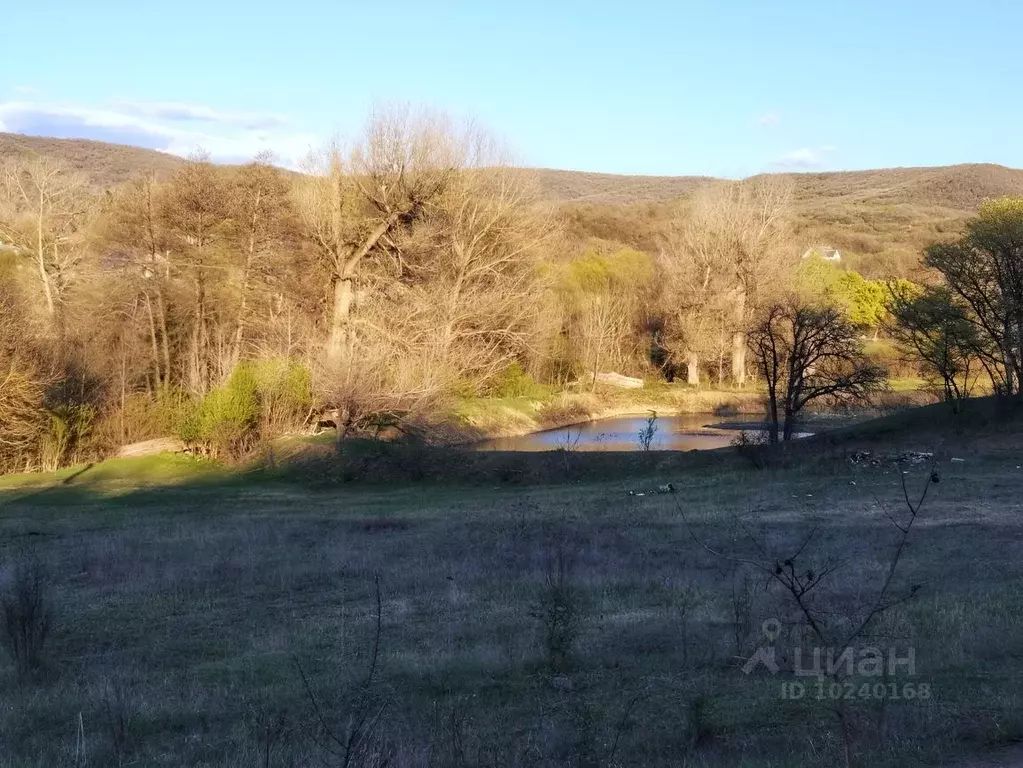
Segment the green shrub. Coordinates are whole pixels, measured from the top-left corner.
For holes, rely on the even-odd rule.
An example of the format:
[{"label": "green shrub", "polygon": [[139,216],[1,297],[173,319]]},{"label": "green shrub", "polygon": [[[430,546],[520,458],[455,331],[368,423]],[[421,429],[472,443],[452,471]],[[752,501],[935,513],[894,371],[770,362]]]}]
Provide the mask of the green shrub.
[{"label": "green shrub", "polygon": [[248,364],[252,367],[259,407],[261,437],[265,439],[282,435],[301,426],[304,422],[313,403],[311,373],[307,368],[290,360],[279,358]]},{"label": "green shrub", "polygon": [[259,412],[256,381],[250,364],[241,364],[235,370],[225,384],[211,391],[197,403],[194,409],[183,422],[180,436],[186,443],[209,455],[235,457],[245,452],[255,440],[259,421]]},{"label": "green shrub", "polygon": [[179,436],[188,444],[207,454],[221,457],[236,458],[243,454],[260,440],[276,437],[300,425],[312,403],[311,376],[307,369],[289,360],[277,359],[257,362],[243,362],[236,367],[226,382],[206,395],[183,421]]},{"label": "green shrub", "polygon": [[512,397],[523,397],[537,399],[548,399],[551,394],[551,389],[538,383],[527,373],[523,369],[518,362],[514,361],[492,380],[488,393],[493,397],[501,398]]},{"label": "green shrub", "polygon": [[40,461],[44,471],[52,471],[67,464],[73,464],[86,458],[89,451],[89,441],[96,415],[95,409],[91,405],[77,404],[59,404],[48,411],[49,419],[48,429],[43,434],[40,447]]}]

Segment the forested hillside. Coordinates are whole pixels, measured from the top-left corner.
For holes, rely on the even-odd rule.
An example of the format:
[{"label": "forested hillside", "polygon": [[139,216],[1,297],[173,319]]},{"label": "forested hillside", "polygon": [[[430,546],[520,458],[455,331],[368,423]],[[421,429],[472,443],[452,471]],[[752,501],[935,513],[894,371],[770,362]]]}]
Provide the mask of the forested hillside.
[{"label": "forested hillside", "polygon": [[[198,451],[236,457],[319,416],[336,424],[338,437],[388,425],[411,430],[473,398],[523,397],[550,405],[559,391],[595,389],[598,375],[610,370],[658,382],[685,380],[691,387],[747,387],[765,364],[748,359],[750,334],[764,326],[764,313],[795,296],[830,313],[820,316],[849,344],[869,335],[878,345],[873,361],[894,365],[900,360],[884,337],[891,284],[909,299],[935,276],[920,266],[925,245],[955,238],[985,200],[1023,193],[1023,172],[992,166],[759,176],[741,182],[698,178],[627,177],[505,167],[485,150],[492,143],[473,129],[455,130],[443,119],[400,111],[375,116],[351,148],[326,147],[313,155],[306,174],[280,170],[265,158],[238,167],[94,142],[0,135],[0,343],[5,391],[0,400],[0,469],[51,468],[145,438],[177,433]],[[839,249],[841,262],[801,258],[813,247]],[[803,322],[798,311],[781,319]]]}]

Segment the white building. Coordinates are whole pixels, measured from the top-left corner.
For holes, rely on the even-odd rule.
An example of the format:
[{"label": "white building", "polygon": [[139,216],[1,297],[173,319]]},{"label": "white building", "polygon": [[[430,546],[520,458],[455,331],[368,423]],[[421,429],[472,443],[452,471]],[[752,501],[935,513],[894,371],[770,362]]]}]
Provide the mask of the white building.
[{"label": "white building", "polygon": [[841,261],[841,253],[837,250],[829,247],[817,246],[813,246],[803,254],[802,258],[805,259],[816,256],[826,261],[836,262]]}]

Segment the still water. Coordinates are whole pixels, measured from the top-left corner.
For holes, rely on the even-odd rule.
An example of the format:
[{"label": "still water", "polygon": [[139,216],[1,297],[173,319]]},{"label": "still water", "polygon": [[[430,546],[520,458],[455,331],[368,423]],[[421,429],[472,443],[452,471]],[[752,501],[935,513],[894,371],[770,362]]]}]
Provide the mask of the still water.
[{"label": "still water", "polygon": [[[477,450],[514,451],[548,451],[562,449],[585,451],[637,451],[642,449],[639,433],[647,427],[647,416],[628,416],[601,420],[515,437],[492,439],[476,445]],[[736,429],[715,428],[709,425],[750,423],[756,417],[746,416],[724,417],[711,414],[684,414],[658,417],[655,422],[656,430],[650,444],[650,450],[671,450],[680,451],[713,449],[729,446],[738,433]]]}]

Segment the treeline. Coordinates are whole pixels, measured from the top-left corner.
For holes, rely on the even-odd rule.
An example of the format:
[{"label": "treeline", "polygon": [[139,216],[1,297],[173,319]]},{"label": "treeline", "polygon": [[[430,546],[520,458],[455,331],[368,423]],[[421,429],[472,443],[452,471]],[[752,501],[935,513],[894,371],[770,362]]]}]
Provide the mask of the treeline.
[{"label": "treeline", "polygon": [[[333,421],[339,437],[385,423],[408,429],[440,412],[451,398],[499,395],[539,388],[592,387],[602,370],[747,387],[749,376],[768,378],[759,359],[746,360],[751,337],[772,307],[796,294],[804,302],[836,306],[854,341],[888,327],[895,306],[900,339],[940,379],[951,364],[931,348],[942,342],[974,367],[952,370],[952,394],[966,390],[978,364],[1005,391],[1019,391],[1019,323],[1010,309],[991,310],[986,293],[955,291],[951,264],[974,246],[935,246],[926,259],[950,278],[944,287],[888,286],[801,256],[790,230],[791,189],[772,179],[721,184],[681,200],[654,253],[568,239],[560,214],[540,200],[527,172],[510,166],[495,142],[478,130],[458,128],[442,117],[397,110],[373,116],[359,141],[328,146],[311,156],[302,174],[280,170],[267,156],[241,167],[218,166],[199,155],[166,180],[144,175],[118,189],[97,193],[85,177],[44,156],[3,163],[0,212],[0,471],[49,468],[107,453],[119,444],[177,434],[199,451],[240,457],[259,442],[299,429],[313,419]],[[940,303],[948,331],[936,341],[930,317]],[[1011,204],[981,214],[1011,218]]]}]

